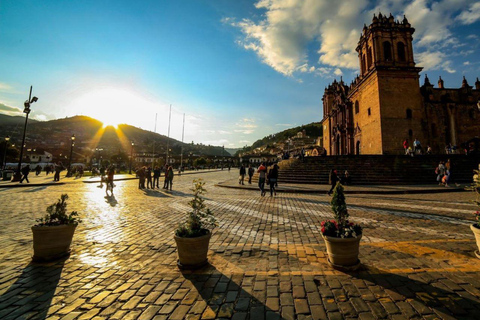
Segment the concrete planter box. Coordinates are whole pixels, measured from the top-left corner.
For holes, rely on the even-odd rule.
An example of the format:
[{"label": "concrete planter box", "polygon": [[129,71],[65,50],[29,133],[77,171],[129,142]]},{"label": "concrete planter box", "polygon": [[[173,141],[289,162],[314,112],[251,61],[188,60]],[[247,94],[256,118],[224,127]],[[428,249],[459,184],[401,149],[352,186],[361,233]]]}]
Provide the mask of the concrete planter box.
[{"label": "concrete planter box", "polygon": [[358,258],[359,252],[359,246],[362,235],[361,235],[356,238],[339,238],[327,236],[323,235],[324,240],[326,245],[327,252],[329,257],[329,262],[334,268],[354,270],[360,266],[360,262]]},{"label": "concrete planter box", "polygon": [[480,258],[480,228],[478,227],[474,224],[473,223],[470,227],[475,236],[477,246],[478,250],[474,252],[476,253],[477,258]]},{"label": "concrete planter box", "polygon": [[31,228],[33,233],[33,248],[34,250],[33,261],[48,261],[57,259],[67,255],[70,253],[70,247],[77,224],[71,224],[69,225],[47,226],[34,226]]},{"label": "concrete planter box", "polygon": [[201,267],[207,264],[208,262],[207,256],[210,238],[211,238],[211,231],[206,235],[202,236],[193,238],[189,238],[174,236],[177,246],[178,255],[179,259],[177,263],[180,269],[196,269]]}]

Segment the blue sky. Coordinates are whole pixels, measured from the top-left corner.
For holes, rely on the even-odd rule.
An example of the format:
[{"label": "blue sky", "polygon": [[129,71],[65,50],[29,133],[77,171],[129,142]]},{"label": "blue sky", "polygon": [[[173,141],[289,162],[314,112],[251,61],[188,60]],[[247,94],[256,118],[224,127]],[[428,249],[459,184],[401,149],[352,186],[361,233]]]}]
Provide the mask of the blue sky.
[{"label": "blue sky", "polygon": [[416,61],[434,84],[440,74],[448,87],[459,87],[465,75],[471,86],[480,75],[479,30],[480,24],[480,2],[464,0],[429,1],[425,0],[332,1],[322,0],[227,0],[127,1],[41,1],[3,0],[0,5],[0,113],[20,114],[31,84],[39,101],[33,105],[32,116],[38,119],[51,119],[80,114],[88,115],[106,122],[131,124],[149,130],[154,130],[156,113],[158,113],[157,132],[167,134],[169,105],[173,105],[171,137],[181,140],[182,134],[182,115],[186,113],[185,140],[229,147],[239,147],[286,128],[322,120],[322,91],[333,79],[341,76],[348,82],[358,73],[357,58],[354,50],[364,23],[370,22],[374,12],[392,13],[397,19],[405,14],[416,30],[414,36]]}]

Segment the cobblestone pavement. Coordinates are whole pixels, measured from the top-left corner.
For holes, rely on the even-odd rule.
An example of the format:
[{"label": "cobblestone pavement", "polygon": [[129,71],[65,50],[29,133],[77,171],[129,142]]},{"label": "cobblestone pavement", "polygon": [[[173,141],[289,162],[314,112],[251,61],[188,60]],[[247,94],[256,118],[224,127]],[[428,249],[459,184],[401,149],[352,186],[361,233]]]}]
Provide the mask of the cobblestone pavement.
[{"label": "cobblestone pavement", "polygon": [[[215,187],[216,183],[235,178],[237,172],[233,170],[178,177],[174,178],[174,191],[139,190],[134,180],[116,182],[115,199],[105,198],[105,191],[96,184],[74,183],[63,185],[0,189],[0,319],[256,319],[480,319],[480,260],[475,257],[476,244],[469,228],[475,207],[467,202],[473,195],[469,193],[394,195],[347,195],[352,220],[365,226],[360,250],[361,270],[349,273],[333,270],[328,264],[319,226],[321,221],[331,217],[328,195],[280,193],[275,197],[260,197],[259,192]],[[217,216],[220,225],[213,233],[209,254],[210,266],[198,271],[180,272],[176,265],[176,248],[173,238],[173,230],[185,217],[192,179],[201,177],[207,181],[207,204]],[[70,258],[47,264],[31,263],[32,239],[30,226],[62,192],[70,195],[69,210],[78,210],[84,222],[77,228]]]}]

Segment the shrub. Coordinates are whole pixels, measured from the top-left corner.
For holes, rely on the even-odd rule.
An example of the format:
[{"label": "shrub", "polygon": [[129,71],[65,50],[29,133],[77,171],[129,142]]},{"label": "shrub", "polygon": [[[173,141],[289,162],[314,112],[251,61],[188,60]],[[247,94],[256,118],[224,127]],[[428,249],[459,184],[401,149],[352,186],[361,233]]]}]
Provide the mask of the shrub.
[{"label": "shrub", "polygon": [[37,222],[36,226],[53,226],[62,225],[77,224],[83,222],[78,217],[78,213],[75,211],[73,211],[69,214],[67,214],[67,204],[68,194],[62,194],[59,200],[46,208],[47,214],[42,218],[37,219],[36,222]]},{"label": "shrub", "polygon": [[204,187],[205,183],[200,179],[196,180],[193,180],[193,186],[192,190],[194,194],[192,200],[188,203],[192,210],[188,215],[187,219],[184,223],[180,224],[175,233],[178,237],[185,237],[189,238],[202,236],[208,234],[217,224],[216,220],[211,211],[205,206],[205,199],[201,196],[207,191]]},{"label": "shrub", "polygon": [[334,214],[334,220],[329,220],[321,222],[321,231],[323,235],[328,236],[342,238],[356,238],[362,234],[362,227],[353,223],[349,222],[348,218],[349,216],[344,193],[344,189],[341,183],[337,181],[337,184],[334,190],[333,195],[331,202],[331,207]]}]

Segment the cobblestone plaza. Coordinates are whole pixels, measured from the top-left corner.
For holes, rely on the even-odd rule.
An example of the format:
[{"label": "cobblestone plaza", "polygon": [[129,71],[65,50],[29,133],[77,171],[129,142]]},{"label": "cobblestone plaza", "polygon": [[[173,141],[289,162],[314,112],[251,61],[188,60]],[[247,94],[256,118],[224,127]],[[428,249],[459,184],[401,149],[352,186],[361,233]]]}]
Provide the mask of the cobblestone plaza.
[{"label": "cobblestone plaza", "polygon": [[[136,180],[116,181],[115,198],[105,198],[105,192],[94,183],[73,182],[62,185],[0,189],[0,319],[297,319],[480,319],[480,260],[475,257],[476,244],[469,227],[473,220],[474,206],[468,202],[474,196],[469,192],[394,195],[346,194],[351,219],[365,227],[360,249],[361,270],[349,273],[337,271],[329,266],[319,226],[322,221],[332,217],[328,196],[324,194],[294,193],[278,193],[276,197],[261,197],[258,191],[217,187],[217,183],[238,179],[238,170],[226,171],[176,176],[172,192],[138,189]],[[209,266],[197,271],[180,271],[176,264],[177,255],[173,232],[188,210],[192,183],[194,178],[203,178],[207,183],[207,204],[217,217],[220,226],[214,230],[210,245]],[[50,263],[32,263],[32,236],[30,227],[63,192],[69,195],[69,210],[77,210],[84,222],[76,229],[70,258]]]}]

